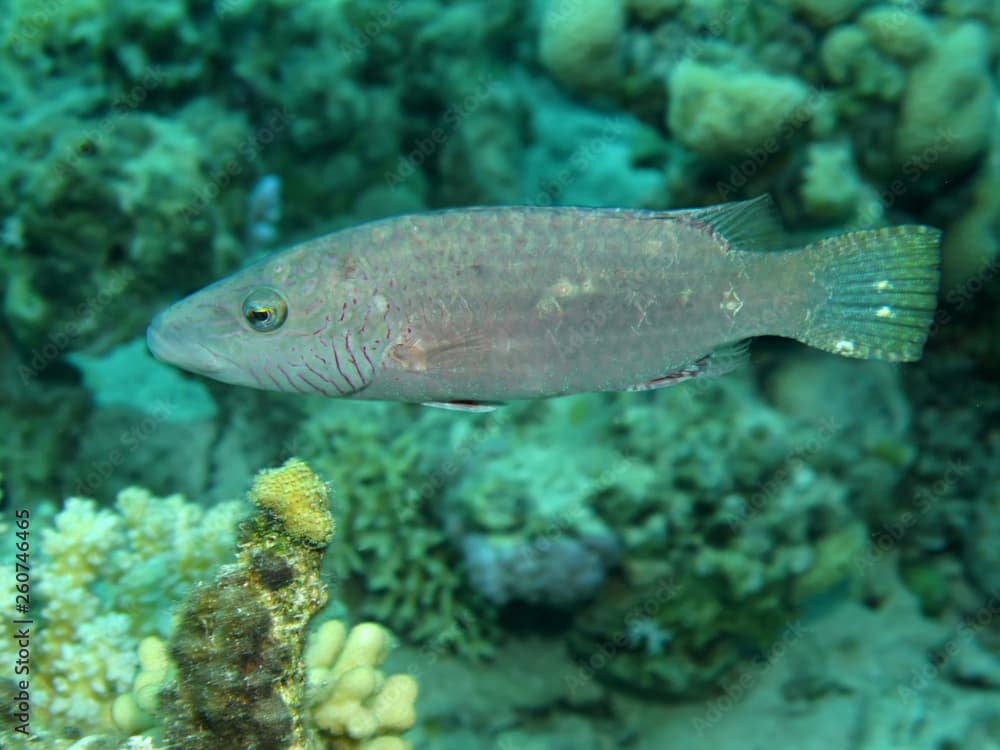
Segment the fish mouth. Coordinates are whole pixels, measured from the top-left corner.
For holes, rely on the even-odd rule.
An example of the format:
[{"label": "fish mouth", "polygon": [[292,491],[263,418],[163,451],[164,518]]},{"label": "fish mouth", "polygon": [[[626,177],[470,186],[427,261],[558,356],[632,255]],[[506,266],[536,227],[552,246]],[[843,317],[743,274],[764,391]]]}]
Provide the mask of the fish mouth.
[{"label": "fish mouth", "polygon": [[165,316],[166,312],[160,312],[147,327],[146,340],[148,349],[157,360],[196,373],[212,376],[223,369],[218,357],[202,344],[192,341],[175,328]]}]

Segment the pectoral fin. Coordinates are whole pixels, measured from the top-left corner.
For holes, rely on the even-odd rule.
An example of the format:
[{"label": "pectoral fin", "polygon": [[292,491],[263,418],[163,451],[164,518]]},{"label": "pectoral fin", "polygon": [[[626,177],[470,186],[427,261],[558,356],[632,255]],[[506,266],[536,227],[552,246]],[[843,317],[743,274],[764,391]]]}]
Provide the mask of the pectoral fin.
[{"label": "pectoral fin", "polygon": [[488,413],[496,410],[500,404],[470,401],[450,401],[448,402],[425,402],[421,405],[436,408],[474,413]]},{"label": "pectoral fin", "polygon": [[417,337],[400,339],[389,348],[388,356],[402,369],[417,372],[453,372],[480,365],[492,348],[491,340],[483,336],[472,336],[461,338],[437,339],[432,336]]}]

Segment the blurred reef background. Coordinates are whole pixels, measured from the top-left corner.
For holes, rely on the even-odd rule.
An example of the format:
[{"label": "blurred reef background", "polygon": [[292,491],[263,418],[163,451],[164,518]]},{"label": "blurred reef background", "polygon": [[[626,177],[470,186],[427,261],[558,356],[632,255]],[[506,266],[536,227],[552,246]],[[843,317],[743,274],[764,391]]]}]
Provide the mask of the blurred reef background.
[{"label": "blurred reef background", "polygon": [[[2,610],[14,602],[14,510],[32,510],[34,747],[59,748],[150,747],[161,742],[170,702],[155,698],[169,654],[211,658],[176,632],[240,605],[225,589],[194,588],[234,561],[244,494],[257,470],[300,455],[330,487],[337,530],[322,565],[331,600],[315,620],[305,662],[331,680],[347,629],[368,620],[366,668],[397,672],[420,683],[411,746],[422,749],[695,748],[1000,748],[1000,5],[994,0],[168,0],[0,0],[0,365]],[[750,371],[655,392],[583,396],[511,405],[487,415],[259,393],[187,376],[150,359],[142,336],[149,319],[167,304],[265,254],[302,239],[381,216],[457,205],[521,203],[677,209],[774,194],[794,243],[849,229],[918,222],[945,229],[939,314],[923,361],[903,367],[843,360],[776,339],[756,342]],[[381,700],[321,696],[308,722],[341,728],[343,705],[364,714],[348,739],[326,734],[323,747],[392,750],[406,745],[374,728]],[[16,642],[0,640],[0,743],[17,742],[8,710]],[[218,631],[257,654],[263,646],[219,614]],[[287,585],[280,570],[257,562],[256,575]]]}]

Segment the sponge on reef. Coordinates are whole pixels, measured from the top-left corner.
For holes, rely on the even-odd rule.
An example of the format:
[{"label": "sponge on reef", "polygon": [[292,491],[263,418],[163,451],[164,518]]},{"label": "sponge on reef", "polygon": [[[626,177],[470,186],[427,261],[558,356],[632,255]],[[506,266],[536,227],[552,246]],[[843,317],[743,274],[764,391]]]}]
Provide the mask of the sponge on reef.
[{"label": "sponge on reef", "polygon": [[260,471],[255,479],[249,494],[250,500],[256,505],[272,513],[281,523],[287,533],[311,546],[324,547],[334,535],[335,523],[328,509],[329,499],[326,486],[309,467],[305,462],[297,458],[291,458],[280,468]]}]

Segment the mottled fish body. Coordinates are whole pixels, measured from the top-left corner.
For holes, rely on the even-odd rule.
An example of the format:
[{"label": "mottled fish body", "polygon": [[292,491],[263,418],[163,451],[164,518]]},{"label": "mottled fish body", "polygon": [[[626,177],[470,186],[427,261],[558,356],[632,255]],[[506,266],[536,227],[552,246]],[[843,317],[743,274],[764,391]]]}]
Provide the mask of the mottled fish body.
[{"label": "mottled fish body", "polygon": [[582,392],[651,388],[732,369],[744,355],[743,341],[758,335],[786,336],[846,356],[903,361],[919,359],[935,307],[938,282],[939,231],[919,225],[847,233],[792,250],[774,250],[781,235],[768,199],[705,208],[664,212],[607,209],[516,207],[454,209],[379,220],[305,242],[193,294],[156,316],[146,338],[159,359],[222,381],[282,391],[472,407],[481,404]]}]

